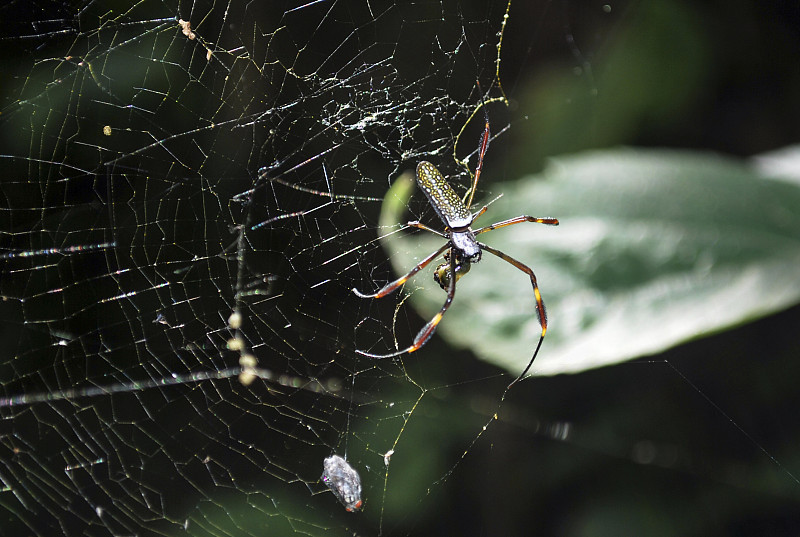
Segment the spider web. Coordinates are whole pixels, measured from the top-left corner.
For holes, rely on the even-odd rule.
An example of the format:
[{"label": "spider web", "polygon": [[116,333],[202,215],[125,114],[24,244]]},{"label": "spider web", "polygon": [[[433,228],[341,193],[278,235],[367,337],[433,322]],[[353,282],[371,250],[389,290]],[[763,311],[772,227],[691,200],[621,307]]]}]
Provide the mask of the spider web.
[{"label": "spider web", "polygon": [[[2,106],[4,176],[1,183],[0,288],[4,348],[0,362],[1,533],[47,535],[336,535],[413,533],[416,526],[437,527],[427,502],[433,496],[458,497],[447,489],[452,470],[482,445],[482,427],[491,419],[510,377],[481,364],[471,365],[435,337],[426,345],[428,360],[371,360],[354,354],[355,348],[383,349],[409,342],[422,323],[400,292],[376,302],[355,297],[351,289],[374,290],[395,277],[378,238],[403,227],[378,222],[383,197],[399,175],[424,158],[435,162],[447,177],[465,176],[474,160],[483,121],[471,121],[483,98],[490,101],[493,136],[502,138],[511,122],[502,84],[519,76],[522,64],[500,73],[509,35],[529,33],[519,53],[530,61],[532,44],[563,42],[591,92],[591,65],[571,43],[569,8],[555,14],[549,1],[516,15],[506,2],[202,2],[141,1],[136,3],[86,2],[11,2],[1,9],[5,85]],[[364,482],[365,513],[347,514],[320,481],[323,460],[334,452],[347,458]],[[486,399],[470,399],[471,416],[458,424],[457,441],[438,435],[444,398],[456,392],[463,397],[476,385],[486,386]],[[571,442],[569,417],[537,420],[513,405],[506,410],[535,435]],[[406,203],[409,218],[435,223],[434,211],[418,195]],[[473,465],[489,495],[496,494],[497,481]],[[486,167],[499,165],[504,149],[495,141]],[[634,458],[651,459],[651,444],[637,445]],[[584,443],[596,451],[615,451],[591,436]],[[672,374],[687,400],[694,388]],[[499,441],[493,460],[510,448]],[[712,411],[714,424],[727,421]]]},{"label": "spider web", "polygon": [[381,513],[386,492],[383,456],[394,445],[423,392],[397,364],[355,359],[355,327],[369,315],[372,323],[393,310],[369,311],[350,289],[390,275],[375,235],[382,194],[402,169],[421,155],[450,155],[456,135],[480,100],[476,81],[496,82],[497,47],[507,4],[460,6],[456,2],[392,3],[311,2],[304,5],[233,2],[223,4],[143,1],[130,6],[110,3],[12,3],[3,8],[6,68],[15,71],[4,105],[4,155],[2,261],[3,319],[9,346],[3,358],[3,503],[12,520],[3,529],[42,535],[176,533],[206,535],[352,532],[353,519],[342,518],[319,480],[322,459],[336,451],[348,457],[368,482],[373,513]]}]

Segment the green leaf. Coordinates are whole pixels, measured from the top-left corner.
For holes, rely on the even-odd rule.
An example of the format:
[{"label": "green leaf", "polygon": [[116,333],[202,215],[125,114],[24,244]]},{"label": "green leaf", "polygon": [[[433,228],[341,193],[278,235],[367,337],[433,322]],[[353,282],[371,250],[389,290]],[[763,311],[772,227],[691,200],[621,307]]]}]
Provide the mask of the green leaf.
[{"label": "green leaf", "polygon": [[[535,375],[576,372],[662,351],[691,339],[747,322],[795,304],[799,300],[798,271],[800,264],[800,186],[765,178],[752,166],[721,156],[675,151],[614,150],[553,159],[543,174],[496,186],[503,193],[476,225],[485,224],[522,214],[559,217],[560,227],[524,223],[482,234],[481,240],[530,266],[536,273],[549,316],[548,334],[532,370]],[[489,253],[459,281],[454,303],[433,337],[442,337],[515,374],[522,370],[530,358],[540,332],[534,311],[533,293],[527,275]],[[381,239],[397,273],[402,275],[443,241],[430,233],[393,232]],[[405,285],[413,306],[427,319],[441,307],[446,294],[433,282],[431,266]],[[398,181],[387,196],[381,220],[384,224],[405,222],[408,180]]]}]

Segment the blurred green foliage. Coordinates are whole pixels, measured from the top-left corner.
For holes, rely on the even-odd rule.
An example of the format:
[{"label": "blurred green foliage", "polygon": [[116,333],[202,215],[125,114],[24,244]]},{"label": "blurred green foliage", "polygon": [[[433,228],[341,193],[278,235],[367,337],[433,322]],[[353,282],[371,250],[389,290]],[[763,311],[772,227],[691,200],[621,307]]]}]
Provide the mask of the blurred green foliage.
[{"label": "blurred green foliage", "polygon": [[[800,301],[800,289],[794,284],[800,260],[800,186],[763,177],[751,166],[718,156],[682,151],[646,151],[629,149],[582,154],[554,159],[540,177],[528,177],[504,185],[502,195],[474,227],[524,214],[559,217],[561,224],[557,229],[525,223],[480,235],[480,240],[533,267],[542,292],[552,316],[544,348],[533,369],[540,374],[575,372],[659,352],[699,336],[706,335],[783,309]],[[454,346],[468,349],[514,374],[525,367],[541,332],[534,311],[533,291],[526,274],[486,253],[480,263],[459,281],[456,303],[439,326],[439,333]],[[383,241],[398,274],[403,274],[442,243],[441,237],[426,233],[387,233]],[[432,268],[417,275],[412,284],[411,302],[428,318],[440,309],[445,294],[431,276]],[[407,195],[407,181],[398,180],[387,196],[381,223],[404,222],[400,200]]]}]

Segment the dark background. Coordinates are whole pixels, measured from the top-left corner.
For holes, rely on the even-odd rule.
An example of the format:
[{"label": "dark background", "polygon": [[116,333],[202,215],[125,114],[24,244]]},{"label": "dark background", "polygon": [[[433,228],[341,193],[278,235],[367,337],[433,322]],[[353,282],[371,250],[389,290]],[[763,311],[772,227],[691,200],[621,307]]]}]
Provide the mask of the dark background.
[{"label": "dark background", "polygon": [[[326,231],[286,226],[253,232],[249,273],[283,275],[267,293],[278,302],[247,300],[246,340],[267,367],[293,377],[345,379],[353,396],[331,399],[299,390],[244,389],[231,380],[178,391],[153,390],[3,412],[3,479],[21,495],[1,494],[0,533],[181,534],[185,513],[193,513],[188,535],[321,533],[411,535],[794,535],[800,533],[797,395],[800,307],[639,360],[576,375],[528,379],[510,391],[496,419],[482,435],[509,377],[434,337],[405,373],[388,363],[366,368],[351,356],[353,327],[363,318],[391,319],[394,302],[367,310],[348,289],[389,272],[375,244],[353,268],[325,262],[344,248],[374,239],[378,203],[327,208],[318,215],[333,235],[367,222],[367,229],[325,244]],[[205,5],[179,6],[180,16],[210,12],[205,24],[244,36],[256,61],[230,63],[225,82],[173,28],[153,31],[153,41],[171,53],[148,52],[168,65],[177,49],[182,72],[203,82],[166,96],[139,92],[124,80],[140,62],[120,56],[70,79],[65,68],[144,31],[145,26],[119,26],[113,40],[81,34],[83,12],[68,4],[18,2],[4,8],[2,145],[7,170],[2,182],[4,248],[35,249],[64,244],[116,241],[131,247],[45,269],[39,261],[5,260],[0,276],[3,340],[2,382],[6,396],[70,387],[227,367],[236,360],[220,356],[237,260],[218,255],[236,238],[229,225],[315,207],[314,197],[257,182],[255,170],[268,165],[281,173],[340,143],[326,158],[342,192],[379,197],[405,164],[400,148],[422,153],[449,148],[478,97],[477,78],[492,97],[500,93],[494,77],[495,35],[506,4],[481,2],[362,5],[341,4],[331,17],[287,17],[288,6],[231,6],[226,15]],[[538,171],[548,156],[622,145],[687,148],[746,157],[796,143],[800,135],[800,12],[795,2],[615,2],[559,1],[513,3],[503,42],[500,79],[511,103],[507,111],[492,108],[494,129],[512,125],[487,153],[485,185]],[[364,479],[365,512],[345,514],[316,481],[323,457],[346,446]],[[407,100],[391,120],[362,132],[321,128],[319,118],[339,117],[331,102],[369,104],[380,92],[373,84],[385,74],[388,100]],[[394,67],[362,79],[351,74],[342,90],[327,92],[285,72],[322,74],[387,57]],[[73,145],[72,123],[82,135],[107,123],[139,133],[120,137],[116,149],[98,152],[104,138]],[[111,461],[78,478],[59,474],[76,445]],[[246,24],[254,20],[291,25],[291,39],[263,37]],[[386,483],[379,451],[404,426]],[[175,16],[171,6],[143,4],[130,20]],[[286,180],[324,191],[318,177],[302,166]],[[257,203],[244,209],[228,199],[255,184]],[[55,333],[77,333],[76,343],[53,355]],[[368,28],[372,16],[381,24],[339,48],[351,27]],[[131,155],[153,139],[167,141],[173,159],[156,148]],[[132,298],[95,306],[99,299],[133,289],[142,291]],[[449,56],[433,48],[434,36],[446,51],[465,34],[463,51]],[[111,100],[115,105],[133,102],[154,115],[97,105]],[[404,139],[395,124],[419,124],[420,133]],[[93,505],[123,513],[97,523]],[[209,483],[201,453],[220,461]],[[148,88],[173,73],[148,70]],[[114,2],[90,5],[101,12],[127,9]],[[342,281],[326,291],[312,285],[328,277]],[[176,330],[152,322],[162,311]],[[44,291],[61,286],[69,292],[56,298]],[[412,409],[410,420],[402,426],[400,408]],[[171,134],[198,131],[171,144]],[[162,275],[170,292],[153,288]],[[258,113],[294,103],[267,117]],[[305,42],[313,54],[296,54]],[[407,380],[424,378],[422,390]],[[203,130],[211,119],[224,126]]]}]

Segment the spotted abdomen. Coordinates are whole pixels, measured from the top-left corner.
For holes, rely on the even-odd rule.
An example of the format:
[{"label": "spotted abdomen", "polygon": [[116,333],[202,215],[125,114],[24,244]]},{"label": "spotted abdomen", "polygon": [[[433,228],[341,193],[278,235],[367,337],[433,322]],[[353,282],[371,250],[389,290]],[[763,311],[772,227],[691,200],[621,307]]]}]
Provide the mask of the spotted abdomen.
[{"label": "spotted abdomen", "polygon": [[416,171],[416,179],[419,186],[425,193],[430,203],[442,221],[450,228],[461,228],[469,226],[472,221],[472,216],[468,209],[445,179],[441,173],[431,162],[421,161],[418,165]]}]

